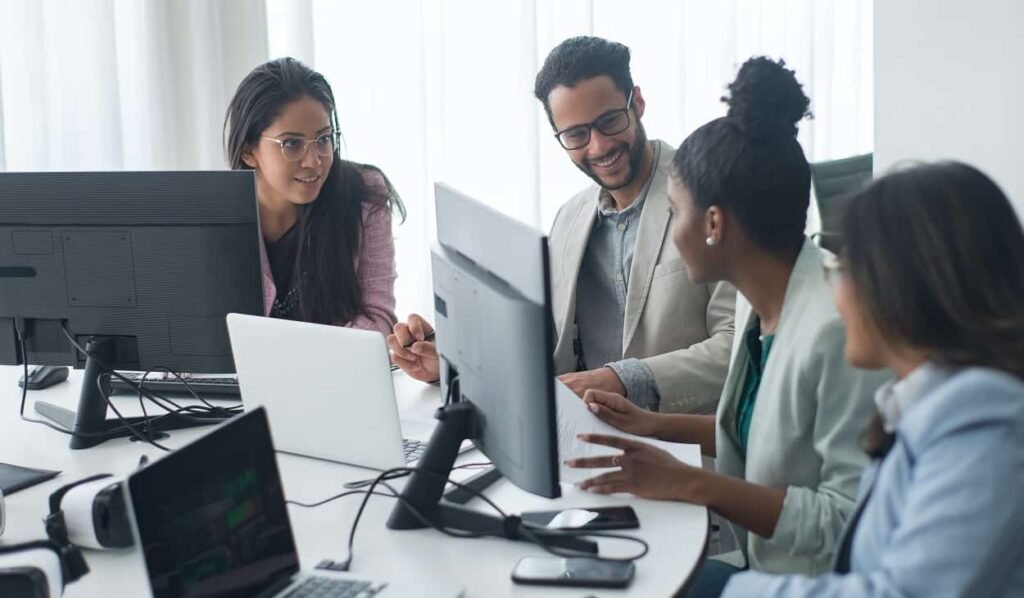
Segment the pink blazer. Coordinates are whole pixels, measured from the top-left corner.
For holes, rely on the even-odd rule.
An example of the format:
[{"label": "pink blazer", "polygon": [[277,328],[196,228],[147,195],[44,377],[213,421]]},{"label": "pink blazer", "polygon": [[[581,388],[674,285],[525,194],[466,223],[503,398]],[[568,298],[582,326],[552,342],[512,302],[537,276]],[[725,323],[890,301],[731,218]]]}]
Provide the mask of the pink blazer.
[{"label": "pink blazer", "polygon": [[[395,253],[391,225],[391,213],[389,209],[364,204],[362,216],[362,228],[361,241],[356,261],[356,271],[361,287],[364,308],[362,312],[343,326],[361,329],[376,330],[386,335],[390,334],[397,319],[395,312],[394,283],[396,278]],[[260,247],[265,315],[269,316],[277,291],[261,234]],[[362,173],[367,185],[384,195],[386,187],[382,176],[378,172],[363,169]]]}]

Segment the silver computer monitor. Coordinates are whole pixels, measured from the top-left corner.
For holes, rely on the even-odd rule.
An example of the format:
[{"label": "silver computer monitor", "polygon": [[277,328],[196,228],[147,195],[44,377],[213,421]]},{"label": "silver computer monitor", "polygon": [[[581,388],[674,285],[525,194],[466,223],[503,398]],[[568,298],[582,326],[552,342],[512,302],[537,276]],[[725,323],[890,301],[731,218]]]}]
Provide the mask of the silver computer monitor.
[{"label": "silver computer monitor", "polygon": [[553,333],[547,236],[542,232],[507,216],[441,183],[435,185],[438,241],[432,249],[432,261],[437,345],[442,361],[442,393],[447,394],[453,385],[455,399],[472,404],[478,416],[474,442],[506,478],[525,490],[546,497],[559,497],[558,454],[553,359]]},{"label": "silver computer monitor", "polygon": [[[514,539],[539,541],[539,532],[515,517],[507,518],[465,508],[441,497],[462,440],[469,437],[491,460],[497,471],[520,488],[543,497],[560,497],[557,420],[553,358],[553,330],[547,238],[544,234],[440,183],[435,185],[438,241],[432,249],[436,337],[441,360],[443,394],[453,401],[437,411],[439,423],[419,463],[402,492],[387,524],[391,529],[419,529],[427,526]],[[546,536],[541,542],[585,556],[598,553],[597,542],[572,535]],[[493,477],[483,477],[478,485],[467,480],[475,495]]]}]

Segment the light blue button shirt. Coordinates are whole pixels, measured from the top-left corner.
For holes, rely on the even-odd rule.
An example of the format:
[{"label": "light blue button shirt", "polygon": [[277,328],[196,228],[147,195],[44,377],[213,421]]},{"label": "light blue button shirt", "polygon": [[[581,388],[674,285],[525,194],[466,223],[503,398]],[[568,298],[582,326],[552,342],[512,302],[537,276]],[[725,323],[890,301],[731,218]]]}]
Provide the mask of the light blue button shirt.
[{"label": "light blue button shirt", "polygon": [[809,596],[830,598],[963,596],[1024,597],[1024,500],[1024,380],[989,368],[967,368],[957,371],[925,365],[898,384],[880,390],[878,399],[886,424],[895,430],[895,444],[883,460],[873,462],[863,473],[860,492],[864,509],[853,533],[849,573],[817,576],[773,575],[752,571],[732,576],[722,596],[732,598],[759,596]]},{"label": "light blue button shirt", "polygon": [[[629,278],[642,212],[655,170],[652,173],[636,200],[624,210],[617,210],[613,199],[606,190],[600,193],[596,219],[588,240],[577,283],[576,305],[578,341],[581,350],[580,361],[581,369],[593,369],[608,365],[615,372],[622,382],[631,401],[648,409],[657,410],[660,400],[653,373],[647,365],[638,359],[622,359],[622,342]],[[655,144],[654,165],[659,161],[660,145]]]}]

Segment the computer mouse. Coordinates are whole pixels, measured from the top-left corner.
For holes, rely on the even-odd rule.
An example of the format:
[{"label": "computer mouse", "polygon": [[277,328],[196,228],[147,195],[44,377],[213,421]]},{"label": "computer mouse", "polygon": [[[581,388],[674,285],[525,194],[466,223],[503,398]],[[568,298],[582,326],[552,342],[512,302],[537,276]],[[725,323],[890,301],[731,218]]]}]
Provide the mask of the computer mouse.
[{"label": "computer mouse", "polygon": [[[28,371],[28,382],[27,386],[28,390],[41,390],[67,380],[69,375],[69,371],[67,367],[59,366],[36,366]],[[19,387],[24,387],[26,382],[23,375],[18,382]]]}]

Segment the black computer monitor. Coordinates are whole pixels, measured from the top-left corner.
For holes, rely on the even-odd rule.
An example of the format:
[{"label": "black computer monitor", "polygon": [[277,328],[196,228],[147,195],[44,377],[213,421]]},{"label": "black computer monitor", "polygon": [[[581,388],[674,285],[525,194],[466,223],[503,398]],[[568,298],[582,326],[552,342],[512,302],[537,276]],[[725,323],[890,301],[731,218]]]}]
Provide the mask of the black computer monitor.
[{"label": "black computer monitor", "polygon": [[[540,232],[440,183],[435,185],[438,242],[432,249],[436,339],[442,367],[442,394],[453,400],[438,412],[439,423],[418,465],[429,473],[414,472],[387,524],[394,529],[413,529],[425,527],[424,519],[444,528],[486,533],[502,527],[502,520],[440,500],[461,442],[470,438],[503,476],[526,491],[549,498],[560,497],[557,422],[553,357],[553,332],[547,236]],[[586,552],[596,552],[595,544],[577,539],[566,539],[563,545]]]},{"label": "black computer monitor", "polygon": [[[130,433],[120,420],[106,420],[107,399],[101,392],[109,392],[109,369],[144,370],[163,367],[182,372],[234,372],[225,320],[227,312],[263,314],[258,221],[254,177],[251,172],[207,172],[0,173],[0,364],[66,365],[86,369],[77,413],[44,403],[36,403],[36,410],[72,432],[71,448],[83,448]],[[203,423],[196,418],[163,417],[156,429],[170,429]],[[87,359],[72,346],[68,334],[90,353]],[[18,331],[24,336],[24,353],[20,347]]]}]

